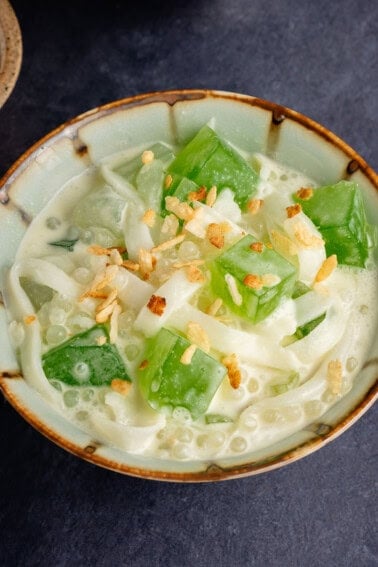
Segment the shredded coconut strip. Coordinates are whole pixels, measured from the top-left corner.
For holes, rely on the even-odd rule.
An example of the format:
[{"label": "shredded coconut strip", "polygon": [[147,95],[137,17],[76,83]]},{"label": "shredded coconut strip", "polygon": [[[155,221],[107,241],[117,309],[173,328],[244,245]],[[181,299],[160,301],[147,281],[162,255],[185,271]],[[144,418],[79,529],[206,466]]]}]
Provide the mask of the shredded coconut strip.
[{"label": "shredded coconut strip", "polygon": [[208,336],[204,329],[196,322],[192,321],[189,321],[187,327],[187,337],[190,342],[196,345],[200,348],[207,353],[210,351],[210,341]]},{"label": "shredded coconut strip", "polygon": [[97,313],[108,307],[116,298],[118,294],[118,290],[117,289],[113,289],[106,298],[103,302],[96,307],[96,311]]},{"label": "shredded coconut strip", "polygon": [[337,266],[337,257],[335,254],[330,256],[323,262],[315,277],[315,283],[321,282],[322,281],[329,277],[336,268]]},{"label": "shredded coconut strip", "polygon": [[238,290],[237,285],[235,279],[231,274],[227,273],[224,277],[227,286],[233,302],[239,307],[242,303],[242,297]]},{"label": "shredded coconut strip", "polygon": [[112,303],[102,310],[97,313],[95,319],[97,323],[104,323],[108,320],[117,304],[116,300],[115,299]]},{"label": "shredded coconut strip", "polygon": [[110,334],[109,332],[110,339],[110,343],[114,344],[116,341],[118,337],[118,318],[122,310],[121,306],[117,303],[114,307],[114,308],[111,314],[110,321]]},{"label": "shredded coconut strip", "polygon": [[212,186],[207,194],[205,203],[206,203],[207,206],[212,207],[215,203],[217,196],[217,188],[216,186]]},{"label": "shredded coconut strip", "polygon": [[219,310],[223,303],[223,301],[222,299],[218,297],[209,307],[207,310],[207,314],[211,316],[215,316]]}]

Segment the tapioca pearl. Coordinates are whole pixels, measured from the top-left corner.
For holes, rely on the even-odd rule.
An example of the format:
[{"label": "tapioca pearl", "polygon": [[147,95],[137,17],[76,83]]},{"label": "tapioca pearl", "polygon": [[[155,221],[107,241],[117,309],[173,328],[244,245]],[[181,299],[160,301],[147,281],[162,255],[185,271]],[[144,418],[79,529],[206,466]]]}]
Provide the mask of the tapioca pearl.
[{"label": "tapioca pearl", "polygon": [[179,427],[176,432],[176,436],[177,440],[183,443],[190,443],[193,439],[193,434],[192,430],[183,427]]},{"label": "tapioca pearl", "polygon": [[75,416],[78,421],[84,421],[89,418],[89,413],[86,411],[80,410],[82,411],[78,411]]},{"label": "tapioca pearl", "polygon": [[80,382],[86,382],[88,379],[90,375],[90,370],[89,365],[84,362],[77,362],[74,366],[72,370],[72,373],[75,378]]},{"label": "tapioca pearl", "polygon": [[189,260],[198,258],[200,255],[200,251],[197,245],[193,242],[189,240],[187,240],[182,243],[179,247],[178,252],[178,257],[182,260]]},{"label": "tapioca pearl", "polygon": [[361,314],[366,315],[369,311],[369,307],[366,305],[364,304],[360,306],[359,310]]},{"label": "tapioca pearl", "polygon": [[281,423],[285,421],[285,420],[282,414],[279,410],[271,408],[268,408],[263,411],[261,415],[262,420],[269,424]]},{"label": "tapioca pearl", "polygon": [[174,424],[170,423],[167,423],[165,427],[160,430],[159,431],[156,436],[159,440],[166,440],[175,437],[177,428]]},{"label": "tapioca pearl", "polygon": [[61,382],[60,382],[56,380],[51,380],[50,383],[56,390],[61,392],[63,390]]},{"label": "tapioca pearl", "polygon": [[306,402],[305,401],[304,408],[305,414],[310,418],[316,418],[322,415],[322,414],[324,410],[324,404],[319,400],[311,400]]},{"label": "tapioca pearl", "polygon": [[247,442],[245,438],[241,436],[237,436],[232,439],[230,444],[230,448],[233,452],[240,453],[246,450],[247,448]]},{"label": "tapioca pearl", "polygon": [[355,357],[351,356],[353,357],[349,357],[346,362],[346,368],[348,372],[352,372],[357,368],[358,364],[358,360]]},{"label": "tapioca pearl", "polygon": [[81,232],[81,239],[84,243],[89,244],[90,244],[93,242],[94,236],[92,231],[90,230],[85,230]]},{"label": "tapioca pearl", "polygon": [[219,448],[225,443],[226,437],[224,433],[220,431],[216,431],[206,434],[201,434],[198,436],[196,441],[198,446],[202,449],[207,450],[214,450]]},{"label": "tapioca pearl", "polygon": [[74,240],[79,238],[80,236],[80,230],[77,226],[73,225],[68,228],[66,235],[67,240]]},{"label": "tapioca pearl", "polygon": [[189,410],[184,407],[175,407],[172,413],[172,418],[178,421],[185,423],[189,423],[192,419]]},{"label": "tapioca pearl", "polygon": [[283,407],[281,411],[284,418],[288,421],[292,422],[299,421],[302,416],[303,412],[301,406],[297,405],[291,405],[289,406]]},{"label": "tapioca pearl", "polygon": [[242,413],[239,418],[239,421],[241,425],[251,431],[256,430],[258,426],[258,422],[255,411],[254,411],[252,407],[250,408],[246,408]]},{"label": "tapioca pearl", "polygon": [[76,390],[70,389],[63,393],[63,400],[66,406],[69,408],[75,407],[78,404],[79,400],[79,392]]},{"label": "tapioca pearl", "polygon": [[243,399],[246,395],[246,391],[244,387],[241,384],[237,389],[231,388],[230,397],[231,399],[235,400],[239,400]]},{"label": "tapioca pearl", "polygon": [[66,311],[63,309],[59,307],[52,307],[49,314],[49,319],[51,324],[54,325],[60,325],[64,323],[66,319],[67,315]]},{"label": "tapioca pearl", "polygon": [[58,294],[52,299],[51,304],[54,308],[59,308],[63,310],[67,313],[71,311],[73,308],[73,303],[67,296],[63,295],[58,295]]},{"label": "tapioca pearl", "polygon": [[46,219],[45,224],[47,228],[51,230],[55,230],[61,225],[61,221],[56,217],[50,217]]},{"label": "tapioca pearl", "polygon": [[129,309],[120,314],[118,318],[118,329],[124,331],[122,330],[128,331],[131,329],[134,323],[136,316],[135,310]]},{"label": "tapioca pearl", "polygon": [[258,392],[260,388],[260,384],[259,383],[255,378],[250,378],[248,381],[247,386],[247,390],[251,393],[256,393]]},{"label": "tapioca pearl", "polygon": [[81,267],[74,269],[73,276],[78,283],[83,284],[87,284],[92,281],[93,277],[92,273],[91,272],[88,268],[82,267]]},{"label": "tapioca pearl", "polygon": [[46,334],[46,342],[50,345],[54,345],[59,344],[64,341],[67,337],[68,335],[67,331],[65,327],[60,325],[52,325],[47,329]]},{"label": "tapioca pearl", "polygon": [[322,395],[321,398],[321,400],[327,404],[331,404],[335,402],[339,399],[339,395],[337,394],[332,393],[331,391],[327,389]]},{"label": "tapioca pearl", "polygon": [[89,388],[81,391],[81,397],[83,401],[88,402],[89,402],[94,399],[95,395],[95,391],[93,389]]},{"label": "tapioca pearl", "polygon": [[174,445],[172,451],[172,455],[174,458],[181,459],[186,459],[190,457],[191,455],[191,451],[189,446],[181,443],[179,443]]},{"label": "tapioca pearl", "polygon": [[140,348],[135,344],[128,344],[125,348],[124,350],[125,354],[129,361],[132,361],[136,359],[140,353]]}]

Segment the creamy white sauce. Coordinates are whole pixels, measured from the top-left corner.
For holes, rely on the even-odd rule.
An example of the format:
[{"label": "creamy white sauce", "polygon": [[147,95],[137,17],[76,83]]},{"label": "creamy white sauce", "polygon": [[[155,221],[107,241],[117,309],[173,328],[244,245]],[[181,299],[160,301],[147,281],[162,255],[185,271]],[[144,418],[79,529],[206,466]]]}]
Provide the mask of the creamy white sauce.
[{"label": "creamy white sauce", "polygon": [[[187,320],[197,319],[203,327],[209,324],[209,335],[219,338],[212,347],[224,354],[237,353],[242,376],[241,387],[233,390],[226,376],[212,401],[207,413],[226,415],[234,421],[226,423],[206,424],[202,418],[193,422],[188,412],[177,407],[172,416],[154,411],[140,396],[135,375],[143,355],[145,336],[134,328],[134,322],[146,300],[167,279],[175,262],[215,254],[208,241],[189,234],[184,243],[158,256],[157,266],[149,282],[137,282],[135,274],[120,276],[119,285],[122,308],[116,344],[135,383],[126,397],[106,387],[71,387],[56,381],[51,387],[39,364],[40,355],[66,338],[93,326],[96,300],[90,298],[78,303],[77,298],[105,267],[107,257],[88,254],[91,232],[76,244],[73,252],[51,247],[50,242],[82,234],[72,223],[73,210],[93,191],[105,185],[97,169],[93,168],[67,184],[34,220],[21,243],[7,289],[8,307],[13,319],[10,330],[27,380],[63,415],[96,438],[128,451],[170,459],[200,459],[238,455],[263,448],[301,429],[322,415],[352,388],[354,378],[363,364],[376,325],[377,275],[374,266],[364,270],[340,267],[327,279],[314,287],[314,293],[327,311],[327,319],[305,338],[285,347],[280,344],[284,337],[292,334],[301,322],[300,304],[287,299],[264,321],[254,326],[234,316],[222,308],[218,314],[228,320],[229,335],[219,320],[214,330],[201,314],[207,307],[206,294],[195,294],[168,317],[167,326],[183,331]],[[229,208],[235,228],[261,237],[269,230],[282,226],[285,219],[285,207],[291,203],[291,193],[303,186],[315,186],[314,182],[299,173],[259,155],[254,157],[260,168],[260,182],[257,197],[265,200],[264,209],[256,216],[241,214],[236,205],[224,194],[213,208],[222,217]],[[54,279],[64,282],[52,301],[37,312],[38,320],[34,325],[24,325],[23,318],[34,311],[21,288],[16,285],[15,272],[50,286]],[[332,359],[342,362],[342,384],[339,394],[331,393],[327,379],[327,365]],[[303,278],[311,280],[325,257],[323,249],[313,255],[310,262],[303,258]],[[278,396],[274,386],[286,383],[291,372],[298,373],[299,384]],[[99,231],[95,235],[93,243],[109,247],[108,233]],[[152,229],[149,234],[155,245],[161,240],[157,229]],[[315,302],[310,320],[323,312]],[[119,194],[129,190],[121,185],[114,191]],[[44,263],[31,263],[30,258],[42,259]],[[125,211],[119,224],[125,223]]]}]

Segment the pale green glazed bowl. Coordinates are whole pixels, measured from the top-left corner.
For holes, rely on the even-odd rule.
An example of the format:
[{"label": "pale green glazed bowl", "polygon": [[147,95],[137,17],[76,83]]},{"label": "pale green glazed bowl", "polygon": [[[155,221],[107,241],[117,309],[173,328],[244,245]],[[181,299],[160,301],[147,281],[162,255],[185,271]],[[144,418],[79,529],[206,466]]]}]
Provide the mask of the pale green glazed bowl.
[{"label": "pale green glazed bowl", "polygon": [[[90,111],[62,125],[30,148],[11,168],[0,181],[0,240],[2,247],[0,262],[1,271],[12,263],[19,244],[30,222],[65,182],[108,155],[139,144],[158,141],[177,144],[186,142],[210,118],[215,117],[219,134],[248,152],[263,152],[283,163],[302,171],[317,181],[319,185],[350,178],[356,181],[363,192],[371,222],[378,224],[378,177],[360,156],[341,140],[323,127],[293,110],[253,97],[229,93],[202,90],[184,91],[180,90],[146,94],[114,102]],[[296,460],[318,449],[336,437],[355,422],[373,403],[377,395],[378,339],[376,335],[362,370],[356,379],[353,389],[318,421],[293,435],[265,449],[233,458],[198,461],[172,461],[149,458],[121,451],[90,437],[55,412],[25,381],[9,343],[5,307],[0,302],[0,333],[2,346],[0,354],[0,388],[7,399],[22,416],[39,431],[60,446],[80,457],[98,465],[123,473],[146,478],[187,482],[224,480],[268,471]]]}]

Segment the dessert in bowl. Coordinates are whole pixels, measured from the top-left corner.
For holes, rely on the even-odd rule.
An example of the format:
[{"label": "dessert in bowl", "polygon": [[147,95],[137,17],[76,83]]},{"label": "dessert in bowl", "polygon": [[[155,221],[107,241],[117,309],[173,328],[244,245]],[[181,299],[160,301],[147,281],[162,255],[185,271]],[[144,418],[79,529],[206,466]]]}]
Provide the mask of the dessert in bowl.
[{"label": "dessert in bowl", "polygon": [[3,353],[1,388],[15,408],[43,433],[75,454],[114,470],[151,478],[189,481],[222,479],[269,470],[313,451],[345,429],[373,402],[375,377],[376,271],[374,252],[377,215],[376,175],[357,154],[333,134],[294,111],[252,97],[209,91],[169,91],[117,101],[76,118],[47,136],[21,158],[2,180],[2,238],[8,242],[2,260],[4,309],[2,323],[6,346]]}]

